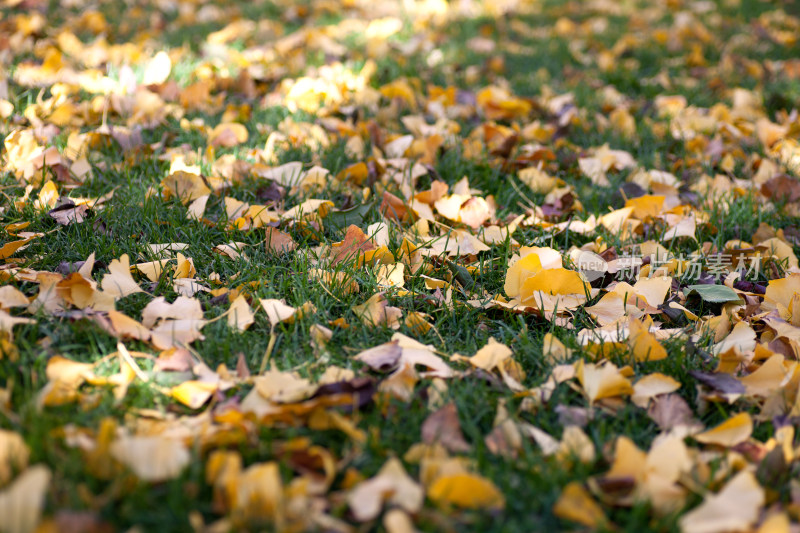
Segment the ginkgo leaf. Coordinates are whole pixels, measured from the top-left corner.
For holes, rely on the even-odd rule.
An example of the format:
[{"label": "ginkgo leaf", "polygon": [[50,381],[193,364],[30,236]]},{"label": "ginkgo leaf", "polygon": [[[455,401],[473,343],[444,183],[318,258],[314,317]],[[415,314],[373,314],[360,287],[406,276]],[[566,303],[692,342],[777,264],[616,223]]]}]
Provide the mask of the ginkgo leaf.
[{"label": "ginkgo leaf", "polygon": [[283,487],[280,474],[279,465],[275,462],[253,464],[236,476],[230,475],[224,485],[231,498],[234,512],[241,515],[244,520],[257,521],[273,521],[283,513],[284,500],[283,495]]},{"label": "ginkgo leaf", "polygon": [[40,521],[42,511],[44,507],[45,499],[52,476],[50,469],[43,465],[38,464],[30,467],[24,471],[9,485],[0,491],[0,514],[3,518],[2,532],[7,533],[29,533],[35,531]]},{"label": "ginkgo leaf", "polygon": [[634,390],[629,380],[621,374],[616,366],[610,363],[603,365],[597,365],[590,363],[585,363],[581,360],[577,362],[576,371],[576,375],[582,386],[587,397],[591,403],[601,399],[633,394]]},{"label": "ginkgo leaf", "polygon": [[166,265],[172,261],[168,259],[163,259],[161,260],[135,264],[134,267],[148,278],[152,282],[158,282],[158,281],[165,269]]},{"label": "ginkgo leaf", "polygon": [[150,330],[137,321],[117,311],[112,310],[108,312],[108,317],[113,327],[119,337],[136,339],[145,341],[149,339],[151,335]]},{"label": "ginkgo leaf", "polygon": [[578,272],[561,268],[553,268],[540,271],[524,281],[520,290],[520,296],[523,301],[533,298],[536,291],[540,291],[550,294],[572,294],[585,295],[590,289],[589,285]]},{"label": "ginkgo leaf", "polygon": [[453,452],[465,452],[471,449],[470,445],[465,441],[458,419],[457,406],[453,403],[449,403],[432,414],[426,419],[421,428],[422,436],[422,441],[429,444],[439,442],[449,450]]},{"label": "ginkgo leaf", "polygon": [[398,308],[390,306],[383,293],[376,293],[365,302],[360,305],[353,306],[353,312],[361,319],[364,324],[372,326],[386,326],[395,329],[399,329],[400,325],[399,320],[402,316],[402,311]]},{"label": "ginkgo leaf", "polygon": [[27,307],[30,302],[23,292],[16,288],[10,285],[7,285],[0,287],[0,309],[5,310],[15,307]]},{"label": "ginkgo leaf", "polygon": [[764,489],[759,485],[752,473],[744,469],[732,479],[716,494],[711,494],[707,496],[702,504],[682,517],[679,521],[682,533],[721,533],[731,531],[748,531],[756,520],[759,512],[765,501]]},{"label": "ginkgo leaf", "polygon": [[573,481],[566,485],[562,491],[560,496],[553,508],[554,514],[563,519],[578,523],[591,528],[597,528],[607,523],[607,518],[602,509],[586,490],[579,482]]},{"label": "ginkgo leaf", "polygon": [[470,363],[476,367],[485,370],[490,371],[500,365],[506,360],[512,356],[512,352],[510,348],[499,342],[495,339],[490,337],[488,343],[469,359]]},{"label": "ginkgo leaf", "polygon": [[183,404],[192,409],[197,409],[204,405],[218,389],[218,383],[205,382],[196,380],[188,380],[174,387],[170,391],[170,395]]},{"label": "ginkgo leaf", "polygon": [[101,282],[101,287],[103,291],[117,298],[121,298],[139,292],[144,292],[134,280],[131,275],[129,259],[127,254],[123,254],[120,258],[111,261],[108,268],[109,273],[104,276]]},{"label": "ginkgo leaf", "polygon": [[652,398],[659,395],[672,393],[679,389],[682,384],[669,376],[657,372],[644,376],[635,383],[631,401],[639,407],[646,408]]},{"label": "ginkgo leaf", "polygon": [[28,448],[21,436],[16,432],[0,429],[0,486],[4,486],[12,477],[12,473],[23,471],[28,465],[28,461],[30,453]]},{"label": "ginkgo leaf", "polygon": [[285,253],[294,251],[297,247],[297,244],[290,235],[277,229],[278,228],[268,227],[266,231],[266,238],[265,242],[266,250],[270,253]]},{"label": "ginkgo leaf", "polygon": [[633,356],[636,361],[655,361],[665,359],[668,355],[665,348],[661,345],[649,329],[648,325],[632,317],[628,322],[629,328],[628,345]]},{"label": "ginkgo leaf", "polygon": [[228,312],[228,325],[241,331],[245,331],[254,323],[255,319],[254,314],[251,309],[244,296],[240,295],[232,302]]},{"label": "ginkgo leaf", "polygon": [[454,506],[472,509],[503,509],[505,505],[505,497],[493,483],[480,475],[468,473],[461,473],[452,475],[444,475],[436,479],[428,488],[428,497],[440,506]]},{"label": "ginkgo leaf", "polygon": [[743,412],[733,416],[719,425],[702,433],[694,435],[694,439],[702,443],[728,447],[736,445],[745,441],[751,436],[753,429],[753,423],[749,413]]},{"label": "ginkgo leaf", "polygon": [[158,435],[140,436],[123,436],[113,441],[110,450],[113,457],[128,468],[140,479],[147,482],[159,482],[176,478],[190,462],[191,456],[183,443],[178,439]]},{"label": "ginkgo leaf", "polygon": [[376,476],[359,484],[348,494],[347,501],[356,520],[363,522],[377,517],[385,503],[399,507],[411,513],[416,513],[422,505],[424,498],[423,489],[407,473],[398,459],[392,458],[387,461]]},{"label": "ginkgo leaf", "polygon": [[145,68],[142,83],[145,85],[156,85],[164,83],[168,78],[172,68],[172,63],[170,57],[165,51],[161,50],[148,62]]}]

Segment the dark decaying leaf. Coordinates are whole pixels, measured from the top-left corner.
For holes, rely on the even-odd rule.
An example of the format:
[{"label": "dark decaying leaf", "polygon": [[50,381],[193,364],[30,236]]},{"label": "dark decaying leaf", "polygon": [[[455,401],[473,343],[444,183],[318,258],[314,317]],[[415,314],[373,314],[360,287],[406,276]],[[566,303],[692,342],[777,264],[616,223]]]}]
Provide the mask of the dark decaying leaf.
[{"label": "dark decaying leaf", "polygon": [[55,220],[58,224],[66,226],[75,223],[80,223],[84,221],[89,210],[88,206],[85,204],[76,205],[71,200],[65,203],[49,211],[48,210],[48,215]]}]

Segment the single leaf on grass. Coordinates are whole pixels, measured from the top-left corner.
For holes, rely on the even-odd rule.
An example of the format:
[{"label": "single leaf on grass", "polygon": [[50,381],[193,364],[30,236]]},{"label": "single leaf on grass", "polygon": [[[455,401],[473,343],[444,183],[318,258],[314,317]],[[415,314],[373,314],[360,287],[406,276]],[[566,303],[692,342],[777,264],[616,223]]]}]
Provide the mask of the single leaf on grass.
[{"label": "single leaf on grass", "polygon": [[455,403],[449,403],[428,416],[424,422],[421,429],[422,433],[422,441],[427,444],[432,444],[438,442],[450,451],[456,453],[463,452],[467,452],[472,448],[465,440],[459,423],[457,409]]},{"label": "single leaf on grass", "polygon": [[0,249],[0,260],[6,259],[12,256],[15,252],[20,251],[35,237],[28,237],[23,239],[15,241],[8,242],[3,245]]},{"label": "single leaf on grass", "polygon": [[512,350],[505,345],[490,337],[488,343],[473,356],[468,360],[472,365],[483,370],[490,371],[500,365],[512,356]]},{"label": "single leaf on grass", "polygon": [[534,293],[538,291],[553,295],[564,294],[572,294],[585,295],[590,289],[590,287],[581,274],[576,271],[559,268],[542,270],[524,281],[520,290],[520,296],[523,301],[533,297]]},{"label": "single leaf on grass", "polygon": [[491,481],[477,474],[471,473],[457,473],[452,475],[444,475],[436,478],[428,488],[428,497],[441,507],[453,506],[470,509],[492,509],[499,510],[505,508],[505,497]]},{"label": "single leaf on grass", "polygon": [[753,429],[753,421],[748,413],[742,412],[734,416],[717,426],[700,434],[694,435],[694,439],[702,443],[728,447],[732,447],[745,441],[751,436]]},{"label": "single leaf on grass", "polygon": [[108,266],[109,273],[104,276],[101,282],[101,287],[103,291],[112,295],[117,298],[121,298],[139,292],[144,292],[133,279],[131,275],[129,258],[127,254],[123,254],[119,259],[114,259]]},{"label": "single leaf on grass", "polygon": [[238,329],[240,331],[245,331],[253,324],[255,320],[253,312],[243,295],[239,295],[231,304],[228,313],[227,319],[229,327]]},{"label": "single leaf on grass", "polygon": [[16,432],[3,429],[0,429],[0,486],[4,486],[12,477],[13,473],[23,471],[28,465],[28,461],[30,452],[22,437]]},{"label": "single leaf on grass", "polygon": [[267,522],[274,523],[278,517],[284,516],[284,492],[278,463],[272,461],[267,463],[255,463],[237,475],[228,476],[228,479],[224,486],[231,497],[231,506],[234,514],[249,522]]},{"label": "single leaf on grass", "polygon": [[290,235],[274,227],[267,227],[266,232],[265,246],[267,253],[280,254],[291,252],[297,248],[297,244]]},{"label": "single leaf on grass", "polygon": [[576,375],[584,390],[584,392],[591,403],[601,399],[633,394],[634,390],[630,382],[626,377],[622,375],[617,367],[611,363],[600,365],[589,363],[579,360],[576,366]]},{"label": "single leaf on grass", "polygon": [[0,529],[3,533],[30,533],[35,531],[39,522],[52,475],[48,467],[37,464],[26,469],[9,485],[0,491],[0,515],[2,522]]},{"label": "single leaf on grass", "polygon": [[177,197],[182,203],[187,204],[203,196],[210,194],[211,190],[200,175],[180,170],[166,176],[161,183],[164,190],[164,197],[166,201],[173,197]]},{"label": "single leaf on grass", "polygon": [[632,402],[639,407],[646,408],[652,399],[657,396],[668,394],[674,392],[680,388],[682,384],[669,376],[657,372],[643,377],[636,382],[631,399]]},{"label": "single leaf on grass", "polygon": [[259,299],[260,304],[266,313],[271,326],[275,327],[278,323],[285,322],[289,324],[294,323],[294,321],[302,319],[306,315],[316,312],[316,307],[308,301],[297,308],[287,305],[283,300],[271,299]]},{"label": "single leaf on grass", "polygon": [[402,316],[402,311],[396,307],[389,306],[383,292],[379,292],[370,297],[367,301],[359,305],[353,306],[352,310],[361,320],[366,326],[385,326],[394,329],[399,329],[400,325],[399,321]]},{"label": "single leaf on grass", "polygon": [[574,481],[569,483],[565,486],[553,508],[554,514],[560,518],[581,524],[591,528],[597,528],[607,524],[608,520],[602,509],[580,482]]},{"label": "single leaf on grass", "polygon": [[735,290],[725,285],[698,284],[686,287],[686,294],[697,293],[703,301],[714,303],[740,302],[741,298]]},{"label": "single leaf on grass", "polygon": [[407,474],[399,459],[391,458],[384,465],[376,476],[360,483],[351,490],[347,497],[348,504],[356,520],[360,522],[365,522],[376,518],[382,510],[384,503],[401,508],[412,514],[418,512],[422,506],[424,498],[423,488]]},{"label": "single leaf on grass", "polygon": [[195,380],[188,380],[174,387],[170,391],[170,395],[177,400],[191,409],[198,409],[205,404],[218,388],[217,383]]},{"label": "single leaf on grass", "polygon": [[117,311],[108,311],[108,318],[118,337],[129,339],[137,339],[142,341],[146,341],[150,339],[150,330],[132,318]]},{"label": "single leaf on grass", "polygon": [[336,228],[344,228],[353,225],[362,225],[367,218],[369,213],[375,205],[372,202],[359,205],[346,210],[336,211],[329,212],[325,218],[325,222],[331,224]]},{"label": "single leaf on grass", "polygon": [[[668,394],[662,396],[660,395],[653,398],[647,412],[648,416],[663,430],[667,430],[681,426],[685,426],[694,427],[700,424],[694,419],[692,410],[683,398],[677,394]],[[698,427],[702,428],[702,424]]]},{"label": "single leaf on grass", "polygon": [[159,482],[176,478],[189,463],[191,457],[189,452],[181,440],[160,435],[145,435],[129,436],[118,437],[111,445],[110,450],[113,457],[128,468],[141,480],[147,482]]},{"label": "single leaf on grass", "polygon": [[204,212],[205,212],[208,201],[210,197],[210,194],[206,194],[196,198],[188,205],[187,210],[187,218],[193,220],[199,221],[203,219]]},{"label": "single leaf on grass", "polygon": [[748,531],[756,520],[765,501],[764,489],[760,486],[751,472],[744,469],[731,480],[716,494],[709,494],[701,505],[683,516],[679,522],[682,533],[719,533],[737,531]]},{"label": "single leaf on grass", "polygon": [[15,307],[27,307],[30,303],[30,302],[23,292],[11,285],[7,285],[0,287],[0,310],[6,310]]},{"label": "single leaf on grass", "polygon": [[397,288],[402,288],[405,283],[405,265],[402,263],[396,263],[392,264],[383,264],[375,266],[375,272],[377,280],[377,284],[381,287],[386,288],[396,287]]},{"label": "single leaf on grass", "polygon": [[358,226],[350,225],[347,230],[343,241],[333,245],[334,256],[332,260],[332,264],[336,265],[340,263],[351,263],[357,261],[360,255],[366,252],[377,249],[375,245],[363,231]]},{"label": "single leaf on grass", "polygon": [[177,279],[188,278],[194,278],[196,271],[192,258],[188,258],[178,251],[177,256],[177,264],[173,273],[173,278]]},{"label": "single leaf on grass", "polygon": [[363,362],[374,370],[381,372],[388,372],[396,368],[402,355],[402,349],[399,345],[398,341],[391,341],[360,352],[355,359]]},{"label": "single leaf on grass", "polygon": [[173,320],[163,320],[151,330],[151,340],[154,346],[159,349],[164,350],[175,347],[180,347],[185,346],[195,341],[205,339],[200,331],[207,322],[203,320],[189,319],[175,319]]},{"label": "single leaf on grass", "polygon": [[77,224],[83,222],[87,215],[89,208],[87,204],[81,204],[76,206],[74,202],[70,201],[48,211],[48,215],[52,218],[59,224],[65,226],[75,223]]},{"label": "single leaf on grass", "polygon": [[154,326],[157,322],[172,319],[199,320],[203,320],[203,311],[199,300],[183,296],[179,296],[173,303],[168,303],[164,297],[158,297],[149,302],[142,311],[142,323],[145,327],[150,328]]},{"label": "single leaf on grass", "polygon": [[637,362],[664,360],[668,355],[665,348],[660,344],[651,331],[649,327],[652,321],[648,319],[643,322],[635,318],[631,317],[629,321],[629,336],[627,340],[631,352]]},{"label": "single leaf on grass", "polygon": [[22,324],[33,324],[37,322],[29,318],[15,317],[4,311],[0,309],[0,332],[4,332],[10,335],[12,334],[12,330],[14,326]]},{"label": "single leaf on grass", "polygon": [[404,323],[414,335],[421,336],[425,334],[433,328],[433,325],[427,320],[431,316],[424,313],[413,311],[409,311],[406,316]]},{"label": "single leaf on grass", "polygon": [[154,283],[158,282],[167,265],[172,261],[169,259],[163,259],[154,261],[134,264],[134,266],[138,271],[146,276],[150,281]]}]

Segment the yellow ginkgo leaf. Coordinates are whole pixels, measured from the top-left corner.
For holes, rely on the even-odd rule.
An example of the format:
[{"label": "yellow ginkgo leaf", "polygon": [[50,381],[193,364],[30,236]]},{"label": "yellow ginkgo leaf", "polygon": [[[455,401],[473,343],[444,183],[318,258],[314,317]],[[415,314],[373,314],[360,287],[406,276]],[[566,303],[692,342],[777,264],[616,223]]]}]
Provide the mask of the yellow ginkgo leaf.
[{"label": "yellow ginkgo leaf", "polygon": [[139,292],[144,292],[131,276],[129,258],[127,254],[123,254],[120,258],[111,261],[108,268],[109,273],[104,276],[101,282],[101,287],[103,291],[117,298],[121,298]]},{"label": "yellow ginkgo leaf", "polygon": [[506,293],[509,297],[515,297],[519,296],[521,287],[525,280],[542,269],[542,264],[537,254],[531,253],[524,256],[513,264],[507,272],[504,289]]},{"label": "yellow ginkgo leaf", "polygon": [[216,383],[206,382],[195,380],[188,380],[174,387],[170,390],[170,395],[183,404],[192,409],[197,409],[204,405],[212,395],[218,388]]},{"label": "yellow ginkgo leaf", "polygon": [[682,533],[721,533],[735,531],[749,531],[752,525],[757,519],[765,500],[764,490],[749,470],[743,470],[727,483],[719,493],[708,495],[702,504],[681,518],[680,525]]},{"label": "yellow ginkgo leaf", "polygon": [[469,473],[459,473],[452,475],[445,475],[437,478],[428,488],[428,497],[440,506],[454,505],[458,507],[474,509],[503,509],[505,505],[505,497],[493,483],[480,475]]},{"label": "yellow ginkgo leaf", "polygon": [[[667,356],[666,349],[662,346],[650,331],[648,325],[632,317],[629,321],[629,336],[627,340],[632,355],[637,362],[664,360]],[[647,322],[652,323],[649,319]]]},{"label": "yellow ginkgo leaf", "polygon": [[135,436],[123,436],[115,440],[111,445],[110,450],[113,457],[128,468],[140,479],[147,482],[159,482],[176,478],[188,464],[190,460],[190,454],[183,442],[176,438],[167,437],[162,435],[139,435]]},{"label": "yellow ginkgo leaf", "polygon": [[29,453],[29,449],[20,435],[13,431],[0,429],[0,486],[5,485],[11,478],[14,472],[22,471],[28,465]]},{"label": "yellow ginkgo leaf", "polygon": [[607,519],[602,509],[586,490],[581,483],[574,481],[565,486],[559,498],[553,508],[554,514],[560,518],[581,524],[591,528],[596,528],[606,523]]},{"label": "yellow ginkgo leaf", "polygon": [[645,408],[653,397],[663,394],[668,394],[677,390],[681,387],[680,383],[671,377],[657,372],[643,377],[636,382],[631,400],[635,405]]},{"label": "yellow ginkgo leaf", "polygon": [[4,533],[29,533],[35,531],[39,522],[52,475],[48,467],[41,465],[34,465],[24,471],[9,485],[0,492],[0,517],[2,517],[2,525],[0,529]]},{"label": "yellow ginkgo leaf", "polygon": [[582,386],[586,395],[591,403],[601,399],[633,394],[634,390],[630,382],[626,377],[622,375],[617,367],[611,363],[607,363],[603,365],[598,365],[581,360],[577,362],[576,371],[576,375]]},{"label": "yellow ginkgo leaf", "polygon": [[244,331],[250,327],[255,321],[254,314],[248,303],[243,295],[239,295],[231,304],[230,308],[229,308],[227,320],[229,327],[238,329],[240,331]]},{"label": "yellow ginkgo leaf", "polygon": [[694,436],[695,440],[702,443],[728,447],[734,446],[745,441],[751,436],[753,429],[753,421],[748,413],[742,412],[730,418],[721,424],[709,430]]},{"label": "yellow ginkgo leaf", "polygon": [[533,298],[538,291],[553,295],[569,295],[574,294],[582,296],[588,293],[591,287],[577,271],[569,270],[562,268],[542,270],[525,280],[520,291],[520,298],[523,301]]}]

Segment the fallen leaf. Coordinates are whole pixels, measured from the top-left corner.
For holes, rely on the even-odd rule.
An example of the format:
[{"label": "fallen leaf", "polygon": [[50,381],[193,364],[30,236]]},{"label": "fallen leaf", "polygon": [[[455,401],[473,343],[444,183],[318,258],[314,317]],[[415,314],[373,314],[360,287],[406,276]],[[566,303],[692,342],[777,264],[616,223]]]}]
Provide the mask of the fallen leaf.
[{"label": "fallen leaf", "polygon": [[101,282],[101,287],[103,291],[117,298],[122,298],[131,294],[140,292],[144,292],[134,280],[131,275],[129,259],[127,254],[123,254],[120,258],[112,261],[108,266],[109,273],[104,276]]},{"label": "fallen leaf", "polygon": [[764,491],[751,472],[745,470],[739,473],[732,479],[716,494],[708,494],[702,504],[682,517],[679,522],[682,533],[720,533],[732,531],[748,531],[756,520],[765,500]]},{"label": "fallen leaf", "polygon": [[581,483],[574,481],[565,486],[553,508],[554,514],[560,518],[581,524],[591,528],[597,528],[603,526],[608,522],[607,518],[602,509],[585,489]]},{"label": "fallen leaf", "polygon": [[719,425],[702,433],[694,435],[694,439],[702,443],[728,447],[732,447],[745,441],[751,436],[753,429],[753,423],[749,413],[743,412],[735,415]]},{"label": "fallen leaf", "polygon": [[41,514],[44,507],[45,499],[52,477],[50,469],[46,466],[37,464],[30,467],[24,471],[9,485],[0,492],[0,514],[3,518],[3,524],[2,529],[4,533],[30,533],[36,530],[41,518]]},{"label": "fallen leaf", "polygon": [[452,452],[456,453],[469,451],[471,447],[465,440],[459,424],[457,409],[455,403],[449,403],[428,416],[422,426],[422,441],[427,444],[432,444],[438,442]]},{"label": "fallen leaf", "polygon": [[477,474],[465,473],[439,476],[428,488],[428,497],[438,505],[443,507],[452,506],[470,509],[494,509],[499,510],[505,508],[505,497],[491,481]]},{"label": "fallen leaf", "polygon": [[418,484],[407,474],[400,461],[396,458],[390,458],[374,477],[360,483],[350,491],[347,497],[348,504],[356,520],[360,522],[368,521],[377,517],[386,503],[403,509],[412,514],[418,512],[423,503],[424,495],[422,487]]},{"label": "fallen leaf", "polygon": [[128,468],[141,480],[147,482],[160,482],[176,478],[190,462],[191,457],[189,452],[180,440],[159,435],[137,436],[122,436],[112,442],[110,450],[113,457]]}]

